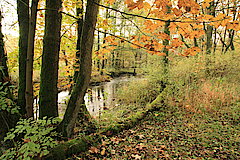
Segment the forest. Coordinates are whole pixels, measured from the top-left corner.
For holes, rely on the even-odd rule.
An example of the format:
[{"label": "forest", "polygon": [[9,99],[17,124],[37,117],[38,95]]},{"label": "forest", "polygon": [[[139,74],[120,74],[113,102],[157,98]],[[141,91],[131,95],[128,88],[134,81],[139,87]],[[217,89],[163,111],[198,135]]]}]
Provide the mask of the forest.
[{"label": "forest", "polygon": [[235,160],[240,159],[240,51],[240,1],[236,0],[1,0],[0,5],[0,160],[74,160],[151,159],[155,160],[160,159],[170,160],[175,159],[192,159],[201,160],[206,159]]}]

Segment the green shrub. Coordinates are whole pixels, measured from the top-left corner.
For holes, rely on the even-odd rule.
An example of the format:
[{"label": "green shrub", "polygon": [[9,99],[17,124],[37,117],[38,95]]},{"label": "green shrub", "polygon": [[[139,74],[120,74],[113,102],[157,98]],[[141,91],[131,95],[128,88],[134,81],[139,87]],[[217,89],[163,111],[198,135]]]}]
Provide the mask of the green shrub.
[{"label": "green shrub", "polygon": [[8,98],[8,91],[9,93],[8,88],[10,86],[5,86],[8,84],[0,82],[0,111],[6,111],[12,114],[18,113],[18,110],[19,108],[12,99]]},{"label": "green shrub", "polygon": [[[1,159],[27,160],[29,159],[29,160],[37,157],[38,158],[42,157],[48,154],[50,149],[54,147],[57,143],[52,137],[57,135],[56,131],[55,133],[54,131],[55,127],[54,126],[59,122],[57,118],[53,119],[48,119],[44,118],[43,120],[34,120],[34,121],[30,119],[22,119],[17,123],[16,127],[10,130],[10,131],[5,138],[4,141],[13,141],[15,145],[14,147],[7,150],[5,152],[0,158]],[[21,141],[19,141],[15,142],[15,139],[20,139],[21,137]]]}]

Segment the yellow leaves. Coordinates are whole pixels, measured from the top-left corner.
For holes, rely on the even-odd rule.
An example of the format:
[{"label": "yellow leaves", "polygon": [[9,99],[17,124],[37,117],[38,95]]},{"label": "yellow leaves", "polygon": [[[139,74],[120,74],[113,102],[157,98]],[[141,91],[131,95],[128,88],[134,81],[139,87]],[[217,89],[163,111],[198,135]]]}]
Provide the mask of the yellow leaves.
[{"label": "yellow leaves", "polygon": [[101,20],[103,21],[99,21],[97,26],[100,30],[100,28],[104,30],[107,30],[109,27],[108,21],[106,20]]},{"label": "yellow leaves", "polygon": [[106,148],[103,148],[100,153],[102,156],[106,154]]}]

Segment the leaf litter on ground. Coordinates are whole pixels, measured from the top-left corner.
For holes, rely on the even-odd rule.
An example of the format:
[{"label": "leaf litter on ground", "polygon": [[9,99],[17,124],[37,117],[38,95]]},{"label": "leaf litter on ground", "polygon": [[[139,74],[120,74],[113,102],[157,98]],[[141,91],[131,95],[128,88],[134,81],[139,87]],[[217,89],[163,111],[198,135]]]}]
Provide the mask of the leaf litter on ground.
[{"label": "leaf litter on ground", "polygon": [[177,108],[172,108],[163,108],[158,111],[154,111],[138,123],[135,127],[128,130],[125,130],[117,135],[113,136],[106,136],[102,138],[102,143],[95,147],[91,147],[87,152],[76,155],[68,159],[95,159],[104,159],[108,160],[121,159],[147,159],[151,160],[164,159],[168,160],[175,159],[197,159],[201,160],[210,159],[216,159],[227,160],[234,159],[232,160],[240,159],[240,131],[239,120],[235,119],[236,123],[230,120],[222,117],[209,114],[202,114],[188,113],[184,112]]}]

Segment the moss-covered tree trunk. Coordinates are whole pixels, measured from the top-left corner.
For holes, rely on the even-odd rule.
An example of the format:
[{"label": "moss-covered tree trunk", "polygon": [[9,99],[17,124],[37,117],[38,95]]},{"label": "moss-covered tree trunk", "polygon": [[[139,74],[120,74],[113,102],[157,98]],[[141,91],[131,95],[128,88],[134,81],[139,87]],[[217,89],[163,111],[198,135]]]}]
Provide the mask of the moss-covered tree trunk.
[{"label": "moss-covered tree trunk", "polygon": [[38,1],[40,0],[32,0],[31,13],[29,26],[28,43],[27,57],[26,70],[26,105],[27,117],[32,117],[34,116],[33,109],[33,70],[34,46],[34,42],[36,26],[37,11]]},{"label": "moss-covered tree trunk", "polygon": [[83,105],[84,97],[84,96],[89,84],[91,76],[92,64],[92,51],[94,39],[94,33],[97,20],[98,9],[98,5],[94,4],[99,2],[101,0],[88,0],[87,3],[86,11],[85,16],[85,20],[83,25],[83,29],[81,41],[80,54],[80,69],[76,83],[71,94],[69,102],[63,120],[59,126],[58,128],[60,132],[62,132],[64,136],[68,136],[68,137],[72,136],[74,126],[76,122],[76,120],[79,114],[83,115],[82,116],[82,119],[88,119],[89,114],[87,110],[85,105]]},{"label": "moss-covered tree trunk", "polygon": [[29,23],[29,0],[17,0],[17,11],[18,15],[19,31],[19,74],[18,93],[18,104],[21,108],[20,112],[22,113],[20,114],[25,114],[26,112],[26,107],[25,109],[26,103],[25,93],[26,91],[26,63],[27,55],[28,41]]},{"label": "moss-covered tree trunk", "polygon": [[57,117],[58,115],[58,105],[57,101],[58,97],[58,90],[57,86],[58,78],[59,54],[60,46],[60,39],[61,21],[62,17],[61,16],[60,10],[62,2],[61,0],[46,0],[46,5],[45,24],[45,28],[43,44],[42,66],[41,69],[40,90],[39,97],[39,117],[42,118],[45,116],[50,117]]},{"label": "moss-covered tree trunk", "polygon": [[[170,39],[170,32],[169,27],[170,25],[170,21],[166,21],[164,27],[164,32],[167,36],[168,34],[168,39],[164,39],[163,42],[164,47],[163,52],[164,54],[165,52],[165,56],[163,58],[163,72],[164,76],[167,76],[168,73],[169,61],[168,59],[169,51],[167,47],[168,45],[169,47]],[[171,12],[171,8],[170,6],[166,6],[167,14],[170,14]]]}]

